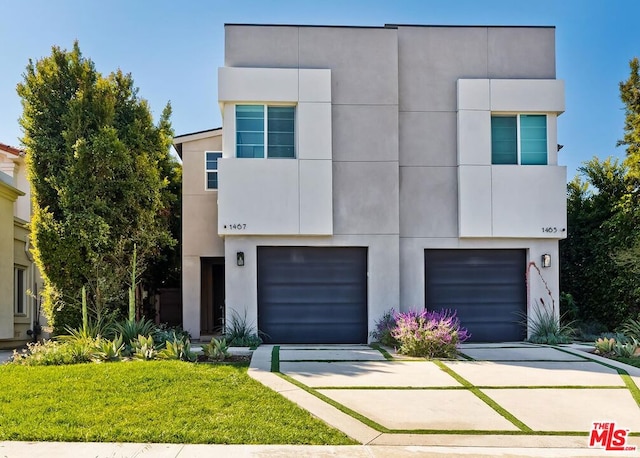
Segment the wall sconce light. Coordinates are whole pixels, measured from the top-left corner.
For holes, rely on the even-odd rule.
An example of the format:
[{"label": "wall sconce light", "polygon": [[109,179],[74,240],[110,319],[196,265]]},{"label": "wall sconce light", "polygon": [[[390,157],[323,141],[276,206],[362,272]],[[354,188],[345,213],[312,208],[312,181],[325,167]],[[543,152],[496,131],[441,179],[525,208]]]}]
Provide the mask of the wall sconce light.
[{"label": "wall sconce light", "polygon": [[549,254],[543,254],[541,258],[541,264],[543,268],[547,268],[551,266],[551,255]]},{"label": "wall sconce light", "polygon": [[237,266],[241,266],[240,267],[244,266],[244,252],[237,252],[236,255]]}]

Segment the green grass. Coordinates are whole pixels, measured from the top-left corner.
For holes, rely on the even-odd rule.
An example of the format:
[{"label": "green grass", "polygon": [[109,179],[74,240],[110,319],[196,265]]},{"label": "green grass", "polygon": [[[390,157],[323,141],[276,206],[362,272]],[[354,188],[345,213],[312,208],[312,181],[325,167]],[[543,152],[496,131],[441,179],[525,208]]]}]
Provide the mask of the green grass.
[{"label": "green grass", "polygon": [[623,357],[617,357],[616,360],[622,363],[632,366],[640,368],[640,357],[625,358]]},{"label": "green grass", "polygon": [[328,426],[277,393],[265,387],[247,375],[247,365],[225,365],[193,364],[175,361],[133,362],[36,367],[0,365],[0,384],[6,388],[0,392],[0,440],[192,443],[279,444],[355,444],[346,435]]}]

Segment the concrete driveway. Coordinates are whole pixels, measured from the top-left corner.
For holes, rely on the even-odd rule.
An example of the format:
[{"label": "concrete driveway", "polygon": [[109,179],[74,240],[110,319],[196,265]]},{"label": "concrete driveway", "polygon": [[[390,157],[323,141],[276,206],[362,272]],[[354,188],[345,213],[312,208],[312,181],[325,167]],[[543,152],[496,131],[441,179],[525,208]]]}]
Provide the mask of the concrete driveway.
[{"label": "concrete driveway", "polygon": [[639,456],[640,446],[640,370],[589,354],[578,346],[551,347],[520,343],[508,344],[466,344],[461,347],[464,359],[442,362],[403,358],[391,352],[387,354],[367,346],[262,346],[254,353],[249,374],[363,444],[417,446],[536,448],[556,448],[591,456],[609,453],[602,448],[588,447],[593,422],[610,423],[636,436],[627,438],[626,447],[638,446],[638,451],[616,451],[615,456]]}]

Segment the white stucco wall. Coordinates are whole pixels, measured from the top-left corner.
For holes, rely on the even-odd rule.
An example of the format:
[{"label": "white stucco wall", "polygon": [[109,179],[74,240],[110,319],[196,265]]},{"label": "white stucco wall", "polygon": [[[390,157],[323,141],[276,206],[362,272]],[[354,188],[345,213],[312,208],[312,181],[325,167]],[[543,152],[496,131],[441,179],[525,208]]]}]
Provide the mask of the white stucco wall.
[{"label": "white stucco wall", "polygon": [[[218,231],[219,235],[333,235],[331,80],[331,71],[326,69],[250,68],[219,68],[219,100],[224,118],[223,157],[219,162],[219,210]],[[236,158],[235,105],[240,103],[279,104],[291,104],[296,106],[296,121],[295,158]]]},{"label": "white stucco wall", "polygon": [[[566,237],[566,167],[557,166],[557,114],[564,112],[564,82],[560,80],[541,80],[459,79],[457,83],[458,193],[458,228],[460,237],[502,237],[562,239]],[[491,165],[491,113],[543,113],[547,115],[547,166]]]}]

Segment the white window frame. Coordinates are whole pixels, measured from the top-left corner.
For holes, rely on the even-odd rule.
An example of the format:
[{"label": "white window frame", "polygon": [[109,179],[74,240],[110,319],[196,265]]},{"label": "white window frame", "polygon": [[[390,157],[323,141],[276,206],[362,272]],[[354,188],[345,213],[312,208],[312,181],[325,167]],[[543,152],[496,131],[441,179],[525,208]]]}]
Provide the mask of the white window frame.
[{"label": "white window frame", "polygon": [[[14,296],[13,300],[14,304],[14,315],[17,316],[26,317],[28,313],[27,302],[27,295],[28,267],[19,265],[14,265],[14,280],[13,284]],[[19,288],[18,272],[22,272],[22,288]],[[18,306],[21,301],[22,309],[20,311]]]},{"label": "white window frame", "polygon": [[223,152],[221,151],[212,151],[208,150],[204,152],[204,185],[205,191],[218,191],[219,187],[219,180],[218,183],[218,187],[214,188],[208,188],[208,173],[215,173],[217,178],[219,177],[218,172],[218,168],[211,170],[207,168],[207,153],[216,153],[221,155],[218,159],[221,159]]},{"label": "white window frame", "polygon": [[546,139],[547,147],[546,151],[547,159],[547,166],[549,163],[549,117],[547,113],[536,113],[520,112],[514,113],[492,112],[490,117],[507,117],[516,116],[516,150],[517,158],[516,156],[517,164],[492,164],[493,165],[522,165],[521,160],[521,129],[520,120],[522,115],[541,115],[545,116],[546,129]]},{"label": "white window frame", "polygon": [[[237,118],[236,107],[250,105],[259,106],[263,107],[263,155],[261,158],[240,158],[243,159],[268,159],[272,160],[285,159],[283,160],[297,159],[297,146],[298,124],[297,120],[298,112],[297,103],[238,103],[234,105],[234,117],[235,115],[234,123],[236,123],[236,132],[237,130],[237,124],[236,122]],[[294,156],[290,158],[282,157],[268,157],[268,138],[269,134],[268,129],[268,107],[294,107]],[[237,155],[237,140],[235,140],[235,146],[234,157],[238,158]]]}]

